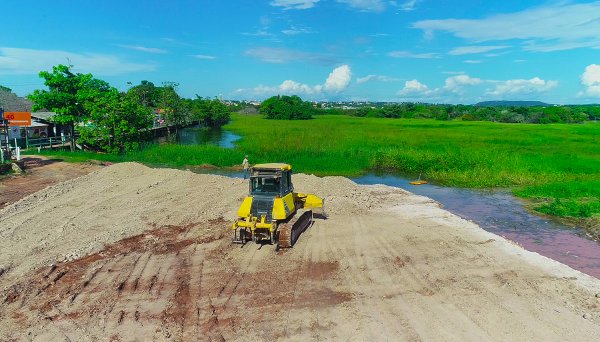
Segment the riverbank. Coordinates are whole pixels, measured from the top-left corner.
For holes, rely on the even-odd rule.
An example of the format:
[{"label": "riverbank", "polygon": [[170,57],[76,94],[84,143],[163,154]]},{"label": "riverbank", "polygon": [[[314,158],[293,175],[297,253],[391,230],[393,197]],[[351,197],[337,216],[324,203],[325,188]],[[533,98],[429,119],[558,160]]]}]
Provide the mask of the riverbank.
[{"label": "riverbank", "polygon": [[[282,339],[338,339],[342,340],[427,339],[541,340],[574,339],[590,342],[600,331],[600,281],[516,245],[440,208],[437,202],[388,186],[361,186],[343,177],[318,177],[296,174],[293,179],[296,190],[317,193],[325,198],[329,219],[317,221],[300,239],[295,248],[277,255],[273,247],[250,244],[242,248],[231,244],[230,223],[248,186],[246,180],[167,169],[151,169],[135,163],[120,163],[42,190],[0,210],[1,225],[0,232],[8,247],[0,251],[2,299],[0,334],[3,338],[62,339],[78,340],[106,336],[122,339],[160,339],[173,340],[207,338],[267,340]],[[282,312],[287,324],[267,324],[282,318]]]}]

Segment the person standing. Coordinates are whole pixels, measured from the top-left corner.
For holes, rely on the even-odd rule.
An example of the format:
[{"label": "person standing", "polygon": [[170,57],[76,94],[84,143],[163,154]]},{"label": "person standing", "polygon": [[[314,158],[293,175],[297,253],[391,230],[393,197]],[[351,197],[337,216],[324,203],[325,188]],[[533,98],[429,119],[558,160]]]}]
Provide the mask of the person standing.
[{"label": "person standing", "polygon": [[247,179],[248,175],[249,168],[248,155],[245,155],[245,157],[242,163],[244,174],[244,179]]}]

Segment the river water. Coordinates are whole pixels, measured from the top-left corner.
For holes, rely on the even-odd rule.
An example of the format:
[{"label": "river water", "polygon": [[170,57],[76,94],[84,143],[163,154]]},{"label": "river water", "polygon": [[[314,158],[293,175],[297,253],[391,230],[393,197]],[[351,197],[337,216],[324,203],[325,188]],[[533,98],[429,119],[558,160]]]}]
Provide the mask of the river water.
[{"label": "river water", "polygon": [[[235,142],[241,138],[240,136],[228,131],[218,128],[205,128],[196,126],[194,127],[188,127],[177,130],[176,143],[183,145],[196,145],[209,144],[226,148],[235,148]],[[162,143],[168,141],[167,137],[160,137],[155,139],[155,142]]]},{"label": "river water", "polygon": [[[360,177],[352,178],[356,183],[365,185],[382,184],[407,190],[413,193],[431,198],[438,202],[447,210],[463,218],[475,222],[485,230],[504,237],[521,245],[526,249],[558,261],[580,271],[600,279],[600,243],[587,238],[584,230],[576,227],[569,227],[551,219],[538,216],[526,210],[522,202],[507,191],[463,189],[426,184],[417,186],[409,184],[410,180],[399,176],[368,174]],[[206,130],[195,128],[180,130],[180,144],[208,143],[232,149],[240,137],[230,132],[219,130]],[[216,174],[243,179],[243,172],[215,169],[193,169],[194,172]]]},{"label": "river water", "polygon": [[600,244],[587,238],[584,230],[580,228],[572,228],[553,220],[535,215],[526,210],[522,202],[507,191],[487,191],[446,187],[429,184],[416,186],[409,184],[410,180],[398,176],[369,174],[364,176],[352,179],[359,184],[383,184],[404,189],[416,194],[425,196],[433,199],[440,203],[445,209],[463,218],[475,222],[485,230],[504,237],[521,245],[526,249],[558,261],[587,274],[600,278]]}]

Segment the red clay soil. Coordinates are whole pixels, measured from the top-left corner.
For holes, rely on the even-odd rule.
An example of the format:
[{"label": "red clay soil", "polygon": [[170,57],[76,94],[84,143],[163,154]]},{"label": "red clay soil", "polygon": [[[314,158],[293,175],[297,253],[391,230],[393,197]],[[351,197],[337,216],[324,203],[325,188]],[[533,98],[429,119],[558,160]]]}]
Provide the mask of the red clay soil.
[{"label": "red clay soil", "polygon": [[[288,327],[270,322],[273,318],[285,313],[290,308],[311,310],[331,307],[352,300],[351,294],[321,287],[309,292],[296,293],[295,285],[300,281],[321,282],[338,272],[338,262],[308,262],[296,273],[293,268],[277,265],[281,258],[277,257],[262,261],[260,269],[255,272],[241,268],[238,263],[232,261],[231,253],[237,250],[230,244],[229,229],[230,223],[221,219],[199,224],[157,227],[142,234],[130,237],[108,246],[99,252],[74,261],[61,263],[37,270],[24,281],[14,285],[2,294],[0,300],[5,309],[1,313],[13,313],[13,319],[22,329],[45,322],[64,331],[70,336],[69,329],[76,329],[78,334],[100,337],[105,329],[115,332],[113,340],[130,339],[134,330],[144,340],[158,337],[177,340],[203,338],[214,340],[224,340],[226,336],[244,336],[244,330],[257,325],[264,327],[261,338],[270,340],[282,337],[289,333]],[[206,224],[212,228],[207,234],[197,235]]]}]

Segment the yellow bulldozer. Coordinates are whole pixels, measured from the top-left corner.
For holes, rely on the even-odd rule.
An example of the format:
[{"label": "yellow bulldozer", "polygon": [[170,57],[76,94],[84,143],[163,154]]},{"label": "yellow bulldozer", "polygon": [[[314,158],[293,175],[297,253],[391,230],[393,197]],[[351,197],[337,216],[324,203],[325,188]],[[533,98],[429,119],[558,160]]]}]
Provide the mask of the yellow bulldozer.
[{"label": "yellow bulldozer", "polygon": [[267,164],[258,164],[250,168],[249,194],[243,201],[238,211],[238,217],[231,226],[234,231],[233,242],[244,244],[251,240],[257,243],[277,243],[277,248],[290,248],[295,244],[299,237],[312,223],[315,215],[325,217],[323,199],[315,195],[294,192],[292,181],[292,170],[291,165],[282,163],[271,163]]}]

